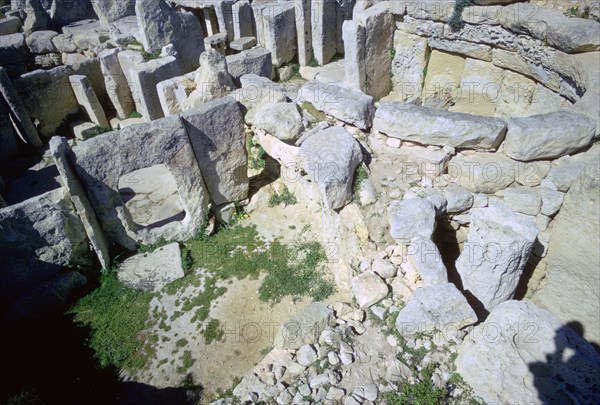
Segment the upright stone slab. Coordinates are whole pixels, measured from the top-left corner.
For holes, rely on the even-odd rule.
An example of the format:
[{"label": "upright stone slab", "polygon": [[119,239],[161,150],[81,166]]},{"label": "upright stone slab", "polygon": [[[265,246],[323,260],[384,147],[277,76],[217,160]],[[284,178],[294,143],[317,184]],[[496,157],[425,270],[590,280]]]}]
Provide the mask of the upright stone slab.
[{"label": "upright stone slab", "polygon": [[236,0],[216,0],[214,3],[215,12],[217,19],[220,32],[226,34],[228,42],[234,39],[234,29],[232,7]]},{"label": "upright stone slab", "polygon": [[311,0],[312,26],[311,34],[314,56],[318,63],[322,66],[326,64],[335,56],[337,48],[337,35],[336,0]]},{"label": "upright stone slab", "polygon": [[[182,121],[179,117],[169,117],[127,127],[123,129],[102,134],[77,144],[69,158],[76,173],[84,187],[108,241],[134,251],[137,243],[152,244],[159,240],[172,241],[183,241],[192,237],[201,229],[204,217],[208,209],[208,197],[201,172]],[[135,184],[140,181],[136,177],[142,169],[150,168],[162,164],[175,185],[181,210],[186,214],[180,219],[176,219],[148,227],[136,223],[119,191],[129,182]],[[149,201],[150,207],[155,202]]]},{"label": "upright stone slab", "polygon": [[354,21],[344,21],[342,30],[344,46],[344,53],[345,81],[353,88],[360,91],[366,90],[366,70],[365,59],[366,55],[365,44],[365,28]]},{"label": "upright stone slab", "polygon": [[425,72],[428,60],[428,43],[427,39],[419,36],[406,33],[398,29],[394,35],[394,46],[395,54],[392,63],[393,84],[394,92],[398,94],[401,100],[411,100],[420,97],[425,77]]},{"label": "upright stone slab", "polygon": [[457,260],[456,267],[461,279],[463,289],[474,297],[480,310],[490,311],[497,305],[512,298],[514,294],[525,266],[528,260],[538,233],[538,229],[531,218],[520,214],[516,214],[504,205],[495,205],[484,208],[471,209],[471,221],[467,240],[463,251]]},{"label": "upright stone slab", "polygon": [[343,29],[343,25],[345,21],[352,20],[353,16],[353,11],[357,0],[336,0],[336,50],[338,54],[343,55],[344,53]]},{"label": "upright stone slab", "polygon": [[245,37],[251,37],[255,36],[254,27],[254,21],[252,8],[248,0],[243,0],[237,2],[232,5],[234,39],[236,40]]},{"label": "upright stone slab", "polygon": [[170,43],[174,45],[179,55],[181,68],[185,74],[199,67],[199,56],[205,50],[202,29],[199,20],[190,12],[179,12],[163,0],[136,0],[136,12],[141,39],[144,49],[149,52],[159,51]]},{"label": "upright stone slab", "polygon": [[164,117],[156,86],[162,81],[178,76],[182,74],[179,63],[175,57],[171,56],[156,59],[137,65],[130,70],[130,79],[132,91],[132,95],[138,112],[146,119],[151,120]]},{"label": "upright stone slab", "polygon": [[50,29],[52,25],[52,21],[50,17],[46,11],[42,6],[40,0],[26,0],[25,7],[24,9],[27,16],[24,22],[23,29],[24,33],[28,35],[35,31],[41,30],[45,30]]},{"label": "upright stone slab", "polygon": [[393,37],[395,28],[393,16],[389,11],[389,2],[381,2],[372,6],[361,12],[355,13],[354,20],[365,28],[365,66],[367,82],[365,92],[377,99],[379,99],[389,94],[392,89],[391,72],[391,53],[393,42]]},{"label": "upright stone slab", "polygon": [[71,151],[66,139],[62,137],[53,137],[50,141],[50,149],[61,177],[61,182],[69,194],[85,230],[87,236],[103,268],[108,268],[110,265],[109,245],[92,206],[80,181],[72,168],[68,158]]},{"label": "upright stone slab", "polygon": [[252,4],[256,22],[257,36],[257,40],[260,45],[272,52],[272,63],[279,66],[289,62],[295,57],[297,44],[296,37],[295,9],[293,2],[288,2],[266,1]]},{"label": "upright stone slab", "polygon": [[312,25],[311,0],[294,0],[298,50],[298,61],[301,66],[307,66],[313,58],[312,39]]},{"label": "upright stone slab", "polygon": [[159,99],[164,115],[167,117],[178,114],[182,112],[188,96],[191,91],[191,87],[195,85],[192,80],[184,76],[180,76],[160,82],[156,86]]},{"label": "upright stone slab", "polygon": [[4,68],[0,67],[0,95],[6,103],[7,111],[12,121],[19,136],[28,144],[35,147],[41,147],[42,144],[38,134],[32,123],[27,111],[24,106],[21,98],[16,92],[11,81],[8,77]]},{"label": "upright stone slab", "polygon": [[200,165],[203,177],[213,203],[217,205],[243,200],[247,197],[249,186],[247,174],[247,153],[245,143],[244,121],[240,110],[236,101],[229,96],[215,101],[208,102],[197,108],[185,111],[182,115],[183,121],[194,151],[196,158]]},{"label": "upright stone slab", "polygon": [[82,75],[73,75],[68,78],[76,98],[79,104],[86,112],[91,121],[103,128],[110,128],[110,124],[109,124],[103,109],[94,91],[88,78]]},{"label": "upright stone slab", "polygon": [[135,110],[135,106],[127,80],[120,65],[118,57],[119,49],[108,49],[101,52],[98,56],[101,65],[101,69],[106,85],[107,92],[109,97],[112,102],[119,117],[126,118]]},{"label": "upright stone slab", "polygon": [[[4,161],[14,155],[17,151],[17,141],[15,132],[9,118],[9,110],[3,98],[0,96],[0,117],[3,117],[0,121],[0,161]],[[3,191],[3,183],[0,178],[0,192]]]}]

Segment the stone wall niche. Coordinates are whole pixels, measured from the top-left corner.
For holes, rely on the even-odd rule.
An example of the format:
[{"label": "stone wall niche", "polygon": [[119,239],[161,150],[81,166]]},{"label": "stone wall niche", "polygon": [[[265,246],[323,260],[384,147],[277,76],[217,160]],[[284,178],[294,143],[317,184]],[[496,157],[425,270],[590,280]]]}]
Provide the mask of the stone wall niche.
[{"label": "stone wall niche", "polygon": [[137,243],[151,244],[161,239],[169,241],[181,241],[189,239],[199,231],[208,208],[208,195],[201,172],[180,117],[170,117],[103,134],[77,145],[73,150],[73,165],[84,186],[108,240],[133,250]]}]

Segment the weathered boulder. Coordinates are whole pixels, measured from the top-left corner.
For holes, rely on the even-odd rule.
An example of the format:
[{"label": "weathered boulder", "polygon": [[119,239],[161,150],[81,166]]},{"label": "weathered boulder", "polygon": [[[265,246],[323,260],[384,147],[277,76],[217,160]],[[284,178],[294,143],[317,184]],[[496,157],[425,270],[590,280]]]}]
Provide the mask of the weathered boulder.
[{"label": "weathered boulder", "polygon": [[367,271],[355,277],[351,280],[351,287],[353,295],[361,308],[367,308],[386,297],[389,291],[387,284],[383,280],[383,279],[372,271]]},{"label": "weathered boulder", "polygon": [[355,170],[362,160],[362,151],[357,141],[342,127],[336,126],[321,131],[313,135],[303,142],[300,148],[304,169],[308,174],[311,180],[318,185],[323,204],[330,209],[340,209],[352,200],[352,183]]},{"label": "weathered boulder", "polygon": [[173,44],[177,51],[182,71],[186,73],[197,68],[200,55],[205,50],[202,28],[197,18],[191,12],[179,12],[163,0],[136,0],[135,7],[141,40],[145,50],[149,52],[159,51],[168,44]]},{"label": "weathered boulder", "polygon": [[278,349],[298,349],[304,345],[317,343],[320,335],[323,330],[335,323],[332,311],[325,305],[321,303],[315,302],[310,304],[291,319],[285,322],[278,331],[273,342],[274,347]]},{"label": "weathered boulder", "polygon": [[506,132],[506,125],[503,120],[460,113],[454,113],[416,105],[391,102],[381,103],[375,115],[374,128],[392,137],[427,145],[447,146],[480,150],[496,149],[502,141]]},{"label": "weathered boulder", "polygon": [[474,297],[478,301],[479,309],[490,311],[498,304],[512,298],[537,236],[538,230],[532,218],[515,213],[503,205],[495,205],[484,208],[472,209],[468,238],[464,245],[464,249],[456,263],[456,268],[461,280],[463,289]]},{"label": "weathered boulder", "polygon": [[565,156],[552,162],[552,166],[548,172],[545,180],[550,181],[559,191],[564,192],[568,191],[581,172],[589,165],[595,165],[600,157],[600,145],[593,145],[589,150],[570,156]]},{"label": "weathered boulder", "polygon": [[443,189],[443,193],[447,203],[446,208],[446,212],[451,213],[456,213],[468,210],[473,206],[474,198],[473,194],[466,190],[460,186],[454,183],[450,183],[448,186]]},{"label": "weathered boulder", "polygon": [[195,154],[201,168],[202,176],[210,194],[212,202],[218,205],[242,200],[246,198],[249,186],[247,174],[247,156],[243,117],[235,100],[229,96],[221,99],[209,102],[200,107],[186,111],[181,115]]},{"label": "weathered boulder", "polygon": [[57,50],[52,41],[53,38],[59,34],[54,31],[36,31],[27,36],[26,41],[27,44],[32,53],[37,54],[46,54],[50,53],[57,52]]},{"label": "weathered boulder", "polygon": [[546,278],[541,288],[533,294],[532,300],[553,313],[564,322],[575,320],[583,324],[585,330],[583,336],[593,343],[600,344],[600,326],[597,321],[597,315],[600,311],[600,254],[596,248],[600,242],[600,220],[598,214],[600,207],[600,198],[598,191],[600,180],[600,170],[598,165],[599,159],[583,170],[564,198],[564,202],[560,211],[556,217],[550,235],[550,242],[547,255],[542,264],[546,264]]},{"label": "weathered boulder", "polygon": [[[4,18],[0,18],[0,33],[3,35],[8,35],[13,34],[19,32],[22,26],[22,22],[20,18],[16,16],[10,17],[8,16]],[[0,13],[0,17],[2,16]]]},{"label": "weathered boulder", "polygon": [[161,247],[149,253],[141,253],[125,260],[121,265],[117,273],[118,279],[124,284],[131,288],[152,291],[158,291],[171,282],[184,276],[181,260],[181,253],[178,243],[172,243]]},{"label": "weathered boulder", "polygon": [[399,312],[395,322],[395,327],[400,334],[407,337],[417,334],[438,331],[442,332],[442,339],[447,340],[456,337],[456,333],[461,329],[476,322],[477,316],[464,297],[452,283],[446,283],[417,288],[404,308]]},{"label": "weathered boulder", "polygon": [[418,237],[431,238],[435,227],[435,221],[436,213],[434,205],[428,200],[420,198],[413,198],[400,201],[393,201],[388,210],[390,217],[390,231],[392,238],[401,242],[410,242],[413,238]]},{"label": "weathered boulder", "polygon": [[459,349],[456,361],[457,371],[474,390],[474,394],[488,403],[593,403],[597,397],[598,383],[600,379],[600,356],[591,345],[549,312],[528,301],[509,301],[496,306],[484,323],[477,326],[467,337]]},{"label": "weathered boulder", "polygon": [[195,90],[191,93],[186,103],[187,108],[196,107],[209,101],[223,97],[236,88],[232,78],[228,71],[226,58],[213,48],[202,53],[200,57],[200,68],[195,79],[197,86]]},{"label": "weathered boulder", "polygon": [[272,69],[271,52],[263,48],[256,48],[243,51],[239,53],[227,56],[226,60],[229,73],[233,77],[235,81],[239,82],[241,76],[248,74],[253,74],[271,79],[272,73]]},{"label": "weathered boulder", "polygon": [[451,160],[448,166],[448,173],[450,178],[454,181],[458,182],[461,186],[474,193],[486,193],[490,194],[504,189],[514,182],[518,168],[518,163],[507,157],[499,153],[477,153],[470,155],[459,154]]},{"label": "weathered boulder", "polygon": [[302,122],[302,117],[296,104],[292,103],[279,102],[277,103],[265,103],[253,110],[252,114],[247,114],[246,119],[248,122],[256,127],[264,130],[279,139],[286,142],[293,142],[297,140],[305,129]]},{"label": "weathered boulder", "polygon": [[583,115],[565,111],[558,111],[550,113],[522,118],[516,118],[509,121],[507,134],[504,144],[504,152],[511,158],[522,161],[529,161],[539,159],[548,159],[557,158],[579,150],[589,145],[593,139],[596,129],[596,123],[591,119]]},{"label": "weathered boulder", "polygon": [[125,17],[135,15],[135,0],[91,0],[92,6],[100,20],[104,24],[112,23]]},{"label": "weathered boulder", "polygon": [[364,130],[371,127],[375,110],[373,101],[373,97],[366,95],[362,92],[349,89],[344,83],[324,83],[317,81],[311,81],[303,86],[299,92],[299,99],[310,103],[317,109],[340,120],[348,123]]},{"label": "weathered boulder", "polygon": [[407,249],[407,260],[401,266],[411,266],[418,274],[424,285],[444,284],[448,282],[448,272],[442,260],[441,254],[436,245],[431,239],[423,237],[415,237],[411,242]]}]

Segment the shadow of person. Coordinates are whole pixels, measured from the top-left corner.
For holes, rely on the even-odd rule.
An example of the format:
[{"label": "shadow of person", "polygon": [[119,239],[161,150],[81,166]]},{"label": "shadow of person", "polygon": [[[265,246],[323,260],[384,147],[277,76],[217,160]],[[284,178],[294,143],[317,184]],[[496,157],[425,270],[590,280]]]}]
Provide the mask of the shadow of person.
[{"label": "shadow of person", "polygon": [[576,321],[572,321],[556,330],[554,341],[554,352],[546,354],[546,361],[533,362],[529,364],[529,369],[532,374],[540,403],[549,405],[559,404],[563,405],[574,404],[597,404],[600,398],[600,356],[589,342],[580,336],[584,331],[583,325]]}]

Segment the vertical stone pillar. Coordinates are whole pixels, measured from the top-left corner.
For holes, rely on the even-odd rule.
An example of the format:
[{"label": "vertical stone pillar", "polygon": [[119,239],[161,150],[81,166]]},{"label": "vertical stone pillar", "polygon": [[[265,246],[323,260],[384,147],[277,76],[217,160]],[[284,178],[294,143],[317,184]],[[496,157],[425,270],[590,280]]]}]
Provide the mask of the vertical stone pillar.
[{"label": "vertical stone pillar", "polygon": [[337,48],[337,38],[336,34],[337,30],[336,4],[336,0],[312,0],[311,4],[312,43],[314,56],[318,63],[322,66],[326,64],[335,56]]},{"label": "vertical stone pillar", "polygon": [[127,81],[120,64],[118,57],[119,49],[108,49],[101,52],[98,56],[100,61],[101,69],[105,82],[108,96],[113,104],[118,115],[121,119],[125,119],[135,110],[135,106],[133,100]]},{"label": "vertical stone pillar", "polygon": [[97,125],[104,128],[110,128],[110,125],[107,119],[104,111],[94,91],[88,78],[82,75],[70,75],[69,80],[72,88],[79,105],[85,110],[90,120]]},{"label": "vertical stone pillar", "polygon": [[239,39],[243,37],[251,37],[255,36],[254,27],[254,19],[250,3],[246,0],[236,2],[232,7],[234,39]]},{"label": "vertical stone pillar", "polygon": [[298,61],[301,66],[307,66],[313,57],[311,15],[311,0],[294,0],[297,37],[298,43]]},{"label": "vertical stone pillar", "polygon": [[343,23],[343,35],[344,49],[345,81],[353,88],[360,91],[364,91],[366,87],[365,54],[365,28],[354,21],[348,20]]}]

